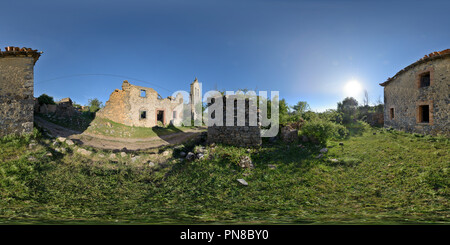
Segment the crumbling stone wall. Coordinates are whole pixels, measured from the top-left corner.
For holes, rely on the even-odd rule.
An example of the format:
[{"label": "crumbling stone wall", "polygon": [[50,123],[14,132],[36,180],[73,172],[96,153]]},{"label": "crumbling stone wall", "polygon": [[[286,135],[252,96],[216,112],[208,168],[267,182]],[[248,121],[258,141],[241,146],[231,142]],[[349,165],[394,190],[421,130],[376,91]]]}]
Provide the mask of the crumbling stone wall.
[{"label": "crumbling stone wall", "polygon": [[27,48],[7,47],[5,51],[0,50],[0,136],[4,136],[10,134],[16,134],[31,133],[33,128],[34,95],[34,86],[33,82],[34,74],[34,66],[41,53],[31,49]]},{"label": "crumbling stone wall", "polygon": [[194,121],[201,121],[202,119],[202,101],[201,88],[200,83],[199,83],[197,78],[195,78],[194,82],[190,84],[190,100],[191,116]]},{"label": "crumbling stone wall", "polygon": [[[390,127],[408,132],[437,135],[436,134],[450,135],[450,49],[428,55],[397,73],[394,77],[379,85],[384,86],[384,127]],[[429,108],[429,121],[425,122],[421,121],[421,115],[420,106],[427,105]],[[429,86],[421,87],[420,82],[422,74],[428,74],[430,78]]]},{"label": "crumbling stone wall", "polygon": [[367,116],[366,121],[372,126],[383,126],[384,124],[384,112],[371,112],[373,113],[368,113]]},{"label": "crumbling stone wall", "polygon": [[[146,87],[132,85],[128,81],[124,81],[122,85],[122,90],[117,89],[110,95],[110,99],[106,103],[104,108],[97,112],[96,116],[109,119],[116,122],[130,126],[152,127],[157,125],[157,112],[162,110],[164,115],[162,119],[163,124],[166,125],[171,123],[174,124],[181,122],[182,118],[182,111],[183,99],[181,94],[178,94],[176,98],[170,97],[164,99],[158,98],[158,94],[154,89]],[[141,114],[145,111],[145,118],[141,118]]]},{"label": "crumbling stone wall", "polygon": [[63,117],[71,117],[75,115],[75,114],[79,112],[73,107],[73,103],[71,99],[69,98],[64,98],[57,102],[56,101],[55,110],[56,115]]},{"label": "crumbling stone wall", "polygon": [[[245,100],[245,108],[239,108],[234,98],[238,98],[232,94],[232,96],[228,95],[222,97],[223,101],[223,122],[222,126],[214,124],[213,126],[208,126],[207,143],[218,143],[237,146],[246,147],[252,147],[261,145],[262,142],[261,137],[260,121],[259,114],[255,111],[251,112],[256,114],[257,122],[257,126],[251,126],[250,119],[249,115],[252,110],[250,106],[249,99]],[[234,108],[233,122],[233,126],[227,126],[226,122],[227,116],[227,106],[230,106]],[[239,120],[238,115],[240,110],[244,110],[245,114],[245,119],[244,126],[239,126],[238,122]],[[227,105],[227,98],[231,99],[235,101],[233,105]]]}]

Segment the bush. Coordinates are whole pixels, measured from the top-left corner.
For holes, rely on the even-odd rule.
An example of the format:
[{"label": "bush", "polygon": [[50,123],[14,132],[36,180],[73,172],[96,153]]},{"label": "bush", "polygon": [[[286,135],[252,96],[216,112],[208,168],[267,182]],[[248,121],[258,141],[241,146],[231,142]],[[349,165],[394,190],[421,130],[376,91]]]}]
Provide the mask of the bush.
[{"label": "bush", "polygon": [[302,134],[314,139],[317,140],[320,145],[326,145],[327,141],[332,138],[340,138],[344,137],[348,135],[348,130],[342,125],[334,123],[330,121],[322,120],[324,119],[315,118],[305,123],[302,128]]},{"label": "bush", "polygon": [[55,104],[53,97],[46,95],[47,94],[43,94],[38,97],[38,101],[40,105],[47,104],[53,104],[51,105]]},{"label": "bush", "polygon": [[157,125],[155,126],[163,128],[164,126],[164,125],[161,121],[157,121]]},{"label": "bush", "polygon": [[338,112],[338,111],[333,109],[329,109],[324,112],[318,113],[319,118],[320,118],[326,121],[337,122],[335,123],[340,123],[343,121],[343,117],[342,112]]},{"label": "bush", "polygon": [[92,99],[89,99],[88,101],[89,111],[93,113],[94,113],[101,109],[103,106],[102,102],[96,98]]},{"label": "bush", "polygon": [[370,130],[371,126],[367,123],[361,120],[359,120],[355,122],[350,124],[346,125],[347,129],[350,131],[351,135],[361,135],[365,132],[369,130]]},{"label": "bush", "polygon": [[311,121],[319,119],[319,118],[318,114],[312,111],[308,111],[303,114],[303,119],[307,121]]}]

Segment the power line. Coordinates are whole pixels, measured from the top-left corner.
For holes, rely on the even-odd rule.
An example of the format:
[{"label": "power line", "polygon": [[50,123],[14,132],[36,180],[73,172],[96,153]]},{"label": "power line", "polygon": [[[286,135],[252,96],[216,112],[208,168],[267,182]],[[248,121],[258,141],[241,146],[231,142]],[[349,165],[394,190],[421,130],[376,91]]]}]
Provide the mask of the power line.
[{"label": "power line", "polygon": [[47,82],[55,80],[63,79],[67,78],[85,76],[103,76],[118,77],[128,79],[135,81],[144,83],[163,89],[171,93],[173,93],[173,91],[163,87],[150,82],[140,79],[126,76],[113,74],[71,74],[73,75],[62,76],[54,78],[43,80],[37,81],[40,83]]}]

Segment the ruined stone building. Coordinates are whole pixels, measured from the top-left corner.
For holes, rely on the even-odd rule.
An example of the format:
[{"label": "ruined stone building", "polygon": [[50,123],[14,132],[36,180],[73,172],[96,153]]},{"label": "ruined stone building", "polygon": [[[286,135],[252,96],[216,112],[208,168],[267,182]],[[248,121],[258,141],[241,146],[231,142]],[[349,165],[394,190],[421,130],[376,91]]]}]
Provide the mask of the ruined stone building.
[{"label": "ruined stone building", "polygon": [[199,83],[197,78],[195,78],[194,82],[190,84],[190,102],[191,118],[195,121],[203,120],[202,119],[202,99],[200,83]]},{"label": "ruined stone building", "polygon": [[39,58],[42,52],[28,48],[6,47],[4,51],[0,50],[0,136],[4,136],[10,134],[16,134],[31,133],[33,129],[34,93],[34,65]]},{"label": "ruined stone building", "polygon": [[391,127],[400,130],[411,132],[436,135],[437,134],[450,135],[450,49],[439,52],[435,52],[428,55],[399,71],[395,76],[380,84],[384,89],[384,123],[385,127]]},{"label": "ruined stone building", "polygon": [[96,116],[108,119],[118,123],[130,126],[151,127],[157,126],[159,121],[162,125],[174,124],[177,125],[182,121],[183,113],[183,97],[181,93],[178,93],[176,97],[160,98],[157,92],[151,88],[132,85],[128,81],[124,81],[122,85],[122,90],[117,89],[111,94],[109,99],[106,103],[104,108],[97,112]]},{"label": "ruined stone building", "polygon": [[[261,120],[255,103],[253,108],[250,103],[249,99],[244,99],[244,100],[237,95],[225,95],[225,96],[209,98],[212,103],[209,103],[208,111],[210,120],[213,120],[217,122],[209,121],[207,139],[208,143],[218,143],[237,146],[248,147],[253,147],[261,145],[262,141],[261,136]],[[211,108],[211,104],[222,98],[222,103],[218,103],[219,107],[217,111]],[[238,99],[242,104],[238,105]],[[227,111],[227,107],[231,109]]]}]

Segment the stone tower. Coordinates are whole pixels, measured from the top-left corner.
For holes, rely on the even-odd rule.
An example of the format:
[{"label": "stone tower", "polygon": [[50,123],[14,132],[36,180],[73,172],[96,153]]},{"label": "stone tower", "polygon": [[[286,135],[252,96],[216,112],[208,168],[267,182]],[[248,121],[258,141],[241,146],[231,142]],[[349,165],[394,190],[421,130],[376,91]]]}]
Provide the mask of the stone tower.
[{"label": "stone tower", "polygon": [[190,99],[191,113],[191,117],[194,121],[194,125],[197,126],[201,126],[202,114],[202,97],[201,84],[199,83],[197,78],[195,78],[194,82],[190,84]]},{"label": "stone tower", "polygon": [[34,65],[39,58],[42,52],[28,48],[6,47],[4,51],[0,50],[0,137],[10,134],[16,134],[31,133],[33,129],[34,97]]}]

